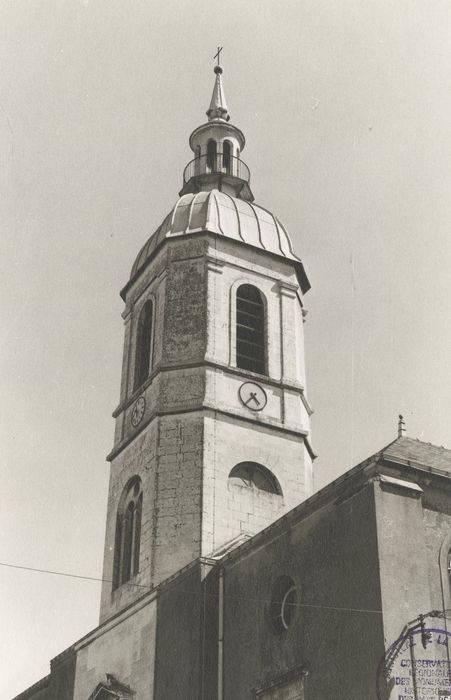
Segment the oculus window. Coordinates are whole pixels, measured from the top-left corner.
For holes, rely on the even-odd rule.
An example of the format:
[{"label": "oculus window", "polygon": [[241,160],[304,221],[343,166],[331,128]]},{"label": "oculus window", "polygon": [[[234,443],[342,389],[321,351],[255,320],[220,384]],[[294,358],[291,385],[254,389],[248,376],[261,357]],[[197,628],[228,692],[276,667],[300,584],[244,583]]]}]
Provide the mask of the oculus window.
[{"label": "oculus window", "polygon": [[270,606],[270,618],[273,629],[276,633],[280,634],[286,631],[293,623],[297,616],[298,602],[298,592],[294,581],[288,576],[281,576],[276,581],[273,589]]}]

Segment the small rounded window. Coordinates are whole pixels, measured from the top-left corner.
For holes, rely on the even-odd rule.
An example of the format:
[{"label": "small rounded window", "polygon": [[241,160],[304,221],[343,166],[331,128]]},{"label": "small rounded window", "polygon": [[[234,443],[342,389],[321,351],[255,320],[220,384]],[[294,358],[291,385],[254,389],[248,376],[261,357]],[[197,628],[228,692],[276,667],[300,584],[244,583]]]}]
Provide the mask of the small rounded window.
[{"label": "small rounded window", "polygon": [[293,580],[287,576],[281,576],[276,582],[274,587],[270,605],[270,613],[271,623],[275,632],[282,633],[291,626],[295,619],[298,606],[298,594],[296,586]]}]

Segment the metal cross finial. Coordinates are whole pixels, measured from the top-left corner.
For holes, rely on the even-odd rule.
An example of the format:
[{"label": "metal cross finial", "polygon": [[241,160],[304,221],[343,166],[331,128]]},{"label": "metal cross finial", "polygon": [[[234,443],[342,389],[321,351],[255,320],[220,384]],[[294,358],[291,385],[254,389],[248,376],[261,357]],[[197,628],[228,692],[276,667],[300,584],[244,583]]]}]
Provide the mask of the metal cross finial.
[{"label": "metal cross finial", "polygon": [[216,59],[216,58],[218,59],[217,64],[218,66],[219,64],[219,62],[220,54],[223,49],[223,47],[222,46],[218,46],[218,50],[214,57],[212,58]]}]

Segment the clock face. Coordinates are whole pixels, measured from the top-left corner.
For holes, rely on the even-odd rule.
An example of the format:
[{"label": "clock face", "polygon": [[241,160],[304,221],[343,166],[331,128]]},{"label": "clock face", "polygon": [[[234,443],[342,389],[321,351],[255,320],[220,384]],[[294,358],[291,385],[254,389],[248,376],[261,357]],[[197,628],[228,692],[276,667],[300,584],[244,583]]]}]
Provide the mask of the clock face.
[{"label": "clock face", "polygon": [[263,388],[259,384],[252,382],[246,382],[239,387],[239,398],[244,406],[253,411],[261,411],[266,406],[267,400],[267,396]]},{"label": "clock face", "polygon": [[137,427],[141,421],[143,417],[145,410],[146,404],[145,399],[142,395],[136,401],[133,407],[131,418],[131,422],[133,427]]}]

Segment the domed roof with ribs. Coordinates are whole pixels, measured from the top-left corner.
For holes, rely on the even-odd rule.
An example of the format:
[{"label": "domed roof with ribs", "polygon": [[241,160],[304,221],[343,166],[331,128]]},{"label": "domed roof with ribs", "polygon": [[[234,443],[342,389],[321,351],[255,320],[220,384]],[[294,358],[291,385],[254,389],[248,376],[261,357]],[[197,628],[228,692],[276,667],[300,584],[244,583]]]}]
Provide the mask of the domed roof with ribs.
[{"label": "domed roof with ribs", "polygon": [[279,220],[267,210],[248,201],[233,197],[218,190],[214,189],[193,194],[186,194],[180,198],[159,227],[141,249],[133,265],[131,273],[132,282],[165,239],[206,231],[219,235],[287,259],[295,263],[301,288],[304,293],[310,288],[301,260],[295,255],[287,232]]}]

